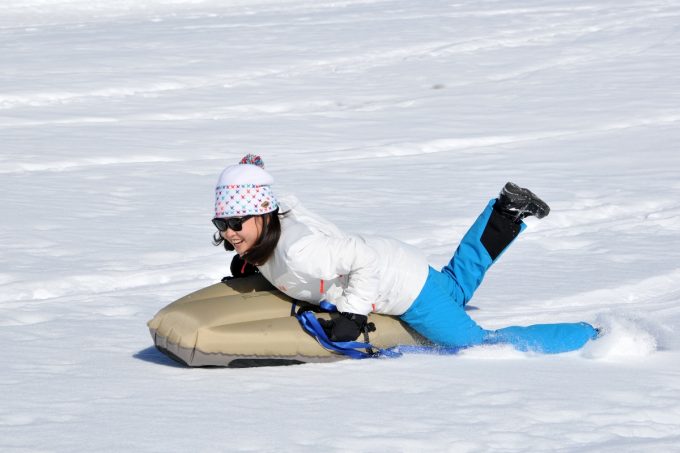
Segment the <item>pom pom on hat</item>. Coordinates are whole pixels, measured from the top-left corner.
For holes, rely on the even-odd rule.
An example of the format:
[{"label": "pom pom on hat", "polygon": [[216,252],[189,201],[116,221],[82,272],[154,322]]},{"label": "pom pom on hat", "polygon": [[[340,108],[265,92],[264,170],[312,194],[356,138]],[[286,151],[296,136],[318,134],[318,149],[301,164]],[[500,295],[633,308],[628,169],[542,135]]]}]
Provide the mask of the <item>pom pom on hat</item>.
[{"label": "pom pom on hat", "polygon": [[271,189],[271,185],[274,181],[272,176],[264,169],[264,162],[260,156],[249,154],[240,159],[239,164],[226,167],[221,174],[216,185],[215,217],[229,217],[251,215],[259,215],[274,211],[278,208],[278,203]]},{"label": "pom pom on hat", "polygon": [[240,164],[248,164],[255,165],[263,169],[265,168],[264,163],[262,159],[259,155],[249,154],[248,154],[242,158],[239,163]]}]

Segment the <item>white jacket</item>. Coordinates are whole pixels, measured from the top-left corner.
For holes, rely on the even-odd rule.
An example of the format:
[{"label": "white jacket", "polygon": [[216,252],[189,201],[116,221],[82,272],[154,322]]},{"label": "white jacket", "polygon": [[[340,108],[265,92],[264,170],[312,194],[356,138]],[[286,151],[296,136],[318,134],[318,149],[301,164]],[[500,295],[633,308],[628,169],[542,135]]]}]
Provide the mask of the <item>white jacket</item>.
[{"label": "white jacket", "polygon": [[428,274],[428,264],[425,256],[418,249],[395,239],[373,236],[361,236],[342,233],[336,226],[304,209],[296,199],[291,198],[281,210],[290,210],[281,221],[282,231],[280,239],[273,255],[259,270],[273,285],[292,298],[318,304],[324,299],[336,305],[339,311],[366,315],[371,312],[393,315],[401,315],[407,310],[423,288]]}]

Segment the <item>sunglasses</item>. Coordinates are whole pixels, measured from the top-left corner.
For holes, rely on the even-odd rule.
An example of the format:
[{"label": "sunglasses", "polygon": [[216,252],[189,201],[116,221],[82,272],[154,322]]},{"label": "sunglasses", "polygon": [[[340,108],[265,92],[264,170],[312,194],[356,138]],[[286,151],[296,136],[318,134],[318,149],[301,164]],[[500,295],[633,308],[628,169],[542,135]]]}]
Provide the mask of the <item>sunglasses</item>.
[{"label": "sunglasses", "polygon": [[243,223],[254,216],[251,215],[241,217],[221,218],[216,218],[212,219],[212,222],[217,229],[222,232],[227,231],[228,228],[234,231],[241,231],[243,227]]}]

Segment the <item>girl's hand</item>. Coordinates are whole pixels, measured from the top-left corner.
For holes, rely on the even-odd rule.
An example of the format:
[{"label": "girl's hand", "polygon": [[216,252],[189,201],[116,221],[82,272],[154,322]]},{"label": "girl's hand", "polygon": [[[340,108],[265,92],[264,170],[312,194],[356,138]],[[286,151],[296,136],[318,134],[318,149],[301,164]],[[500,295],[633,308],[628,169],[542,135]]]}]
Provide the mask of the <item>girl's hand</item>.
[{"label": "girl's hand", "polygon": [[230,268],[232,274],[232,278],[238,278],[245,277],[259,273],[259,271],[257,267],[245,261],[237,254],[233,257]]},{"label": "girl's hand", "polygon": [[363,331],[367,324],[367,316],[352,313],[342,312],[339,316],[331,320],[319,319],[318,321],[330,340],[335,342],[352,341],[356,340]]}]

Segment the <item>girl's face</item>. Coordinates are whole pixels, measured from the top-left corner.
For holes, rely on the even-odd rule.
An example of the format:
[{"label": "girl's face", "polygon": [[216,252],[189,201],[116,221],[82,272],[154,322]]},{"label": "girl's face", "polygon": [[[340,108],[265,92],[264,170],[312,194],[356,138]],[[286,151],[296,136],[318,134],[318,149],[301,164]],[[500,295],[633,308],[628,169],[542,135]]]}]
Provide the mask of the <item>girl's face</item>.
[{"label": "girl's face", "polygon": [[245,220],[242,224],[242,229],[239,231],[235,231],[230,228],[220,233],[221,236],[232,245],[237,253],[242,256],[256,244],[262,231],[263,224],[263,220],[262,216],[255,216]]}]

